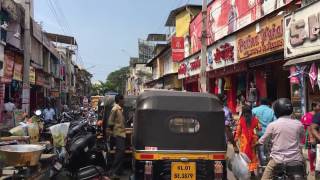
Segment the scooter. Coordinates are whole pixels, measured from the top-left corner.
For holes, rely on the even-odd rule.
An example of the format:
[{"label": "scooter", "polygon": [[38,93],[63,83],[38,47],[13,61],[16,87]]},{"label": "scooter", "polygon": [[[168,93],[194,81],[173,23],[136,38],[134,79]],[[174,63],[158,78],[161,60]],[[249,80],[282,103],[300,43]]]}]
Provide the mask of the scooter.
[{"label": "scooter", "polygon": [[[56,170],[58,171],[67,173],[70,178],[75,179],[85,179],[100,178],[104,178],[106,173],[106,159],[101,148],[100,150],[96,145],[96,138],[95,129],[86,122],[80,122],[79,120],[79,124],[74,126],[69,129],[67,144],[65,150],[66,150],[65,154],[65,160],[61,159],[59,163],[61,166],[58,165]],[[56,152],[59,154],[60,152]]]}]

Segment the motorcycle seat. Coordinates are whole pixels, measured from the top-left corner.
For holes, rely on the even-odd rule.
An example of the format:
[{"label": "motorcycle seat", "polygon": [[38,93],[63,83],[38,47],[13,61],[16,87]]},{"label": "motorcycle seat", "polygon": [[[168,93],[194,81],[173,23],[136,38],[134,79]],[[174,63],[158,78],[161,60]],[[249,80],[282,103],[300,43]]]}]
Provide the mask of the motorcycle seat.
[{"label": "motorcycle seat", "polygon": [[94,145],[95,141],[95,135],[91,134],[88,134],[84,136],[80,136],[73,141],[70,147],[70,151],[71,153],[75,153],[79,152],[87,147],[92,147]]}]

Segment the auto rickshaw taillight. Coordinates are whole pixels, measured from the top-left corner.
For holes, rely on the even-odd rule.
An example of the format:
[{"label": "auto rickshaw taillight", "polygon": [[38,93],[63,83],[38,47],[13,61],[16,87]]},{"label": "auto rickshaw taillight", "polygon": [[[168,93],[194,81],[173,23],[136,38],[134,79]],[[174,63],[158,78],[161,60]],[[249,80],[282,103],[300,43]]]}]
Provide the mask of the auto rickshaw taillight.
[{"label": "auto rickshaw taillight", "polygon": [[214,164],[214,176],[215,180],[218,180],[223,179],[224,169],[223,165],[221,161],[215,161]]},{"label": "auto rickshaw taillight", "polygon": [[154,155],[152,154],[140,154],[140,159],[143,160],[153,160],[154,159]]},{"label": "auto rickshaw taillight", "polygon": [[145,162],[145,166],[144,170],[145,168],[144,175],[144,180],[150,180],[154,179],[152,178],[153,174],[152,176],[153,170],[153,168],[152,161],[147,161]]}]

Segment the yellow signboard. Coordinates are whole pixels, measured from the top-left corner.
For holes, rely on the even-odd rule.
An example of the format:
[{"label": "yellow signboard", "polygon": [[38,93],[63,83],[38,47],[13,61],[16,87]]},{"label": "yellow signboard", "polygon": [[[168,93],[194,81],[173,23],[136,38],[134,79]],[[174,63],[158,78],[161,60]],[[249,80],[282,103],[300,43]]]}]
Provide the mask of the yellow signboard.
[{"label": "yellow signboard", "polygon": [[237,43],[238,59],[239,61],[253,58],[273,52],[283,49],[284,45],[283,34],[283,16],[275,16],[275,17],[267,19],[253,26],[248,27],[247,29],[241,32],[237,36]]}]

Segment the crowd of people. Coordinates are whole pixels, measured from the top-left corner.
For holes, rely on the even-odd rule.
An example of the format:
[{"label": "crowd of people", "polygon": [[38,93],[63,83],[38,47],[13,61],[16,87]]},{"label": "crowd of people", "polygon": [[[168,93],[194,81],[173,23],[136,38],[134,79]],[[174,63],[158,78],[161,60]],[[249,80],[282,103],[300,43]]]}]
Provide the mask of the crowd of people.
[{"label": "crowd of people", "polygon": [[[258,107],[249,103],[242,106],[239,120],[237,120],[235,130],[232,135],[232,136],[227,134],[228,139],[233,145],[236,153],[243,153],[251,160],[248,164],[248,168],[252,177],[255,177],[259,166],[266,166],[261,179],[272,179],[272,173],[276,165],[280,163],[287,163],[295,161],[304,163],[307,160],[309,161],[308,171],[310,175],[317,177],[318,172],[315,172],[316,152],[316,145],[320,140],[320,135],[319,131],[320,125],[320,102],[316,102],[312,103],[312,111],[307,113],[300,119],[292,118],[293,108],[290,100],[285,98],[281,98],[272,103],[267,99],[261,99]],[[230,120],[233,120],[231,112],[226,105],[224,107],[226,126],[231,125]],[[308,152],[308,160],[303,157],[303,149]],[[271,146],[269,150],[270,154],[265,154],[267,145]],[[219,96],[220,100],[224,103],[227,102],[223,96]],[[230,131],[231,127],[226,129]]]}]

